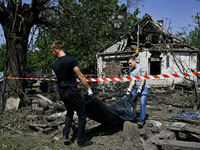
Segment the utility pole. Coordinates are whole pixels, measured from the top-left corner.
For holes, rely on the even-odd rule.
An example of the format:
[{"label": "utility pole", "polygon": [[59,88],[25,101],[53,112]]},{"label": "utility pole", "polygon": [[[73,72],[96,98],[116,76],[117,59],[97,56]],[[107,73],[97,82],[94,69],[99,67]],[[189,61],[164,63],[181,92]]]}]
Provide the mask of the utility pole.
[{"label": "utility pole", "polygon": [[195,18],[197,21],[197,23],[200,30],[200,16],[199,15],[200,13],[197,13],[197,17],[196,15]]}]

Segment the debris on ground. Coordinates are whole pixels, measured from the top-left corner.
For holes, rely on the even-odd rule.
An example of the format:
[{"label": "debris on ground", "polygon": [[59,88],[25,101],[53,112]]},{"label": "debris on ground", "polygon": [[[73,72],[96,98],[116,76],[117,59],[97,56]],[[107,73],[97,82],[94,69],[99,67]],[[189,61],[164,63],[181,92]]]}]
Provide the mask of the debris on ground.
[{"label": "debris on ground", "polygon": [[[147,113],[146,122],[143,128],[139,128],[136,123],[139,116],[139,104],[137,105],[135,121],[125,121],[116,125],[112,124],[106,124],[100,123],[91,119],[87,118],[86,131],[86,135],[88,139],[94,141],[93,145],[89,146],[83,149],[101,149],[130,150],[134,149],[138,150],[175,149],[183,150],[190,149],[200,149],[200,121],[198,117],[194,121],[190,118],[183,118],[179,117],[172,119],[168,118],[170,115],[186,113],[188,115],[194,114],[197,112],[193,112],[191,99],[195,98],[192,92],[183,93],[183,90],[175,91],[166,88],[156,88],[151,90],[147,103]],[[70,149],[78,149],[76,142],[77,127],[78,119],[76,113],[74,116],[74,121],[71,130],[69,140],[62,139],[62,132],[65,122],[66,111],[63,103],[60,101],[58,96],[54,93],[36,93],[27,94],[27,96],[24,102],[24,106],[18,109],[10,109],[6,111],[0,112],[0,149],[26,149],[33,150],[35,149],[40,150],[47,149],[51,150]],[[97,87],[94,91],[95,95],[100,101],[108,106],[120,101],[124,93],[123,86],[116,85],[112,86],[112,90],[110,90],[109,85],[103,85],[104,88]]]}]

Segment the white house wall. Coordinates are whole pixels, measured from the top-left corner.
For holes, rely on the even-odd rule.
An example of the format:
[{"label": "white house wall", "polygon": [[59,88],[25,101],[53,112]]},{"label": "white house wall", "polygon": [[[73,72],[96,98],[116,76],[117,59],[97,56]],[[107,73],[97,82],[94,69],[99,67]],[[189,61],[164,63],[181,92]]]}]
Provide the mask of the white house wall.
[{"label": "white house wall", "polygon": [[106,49],[103,53],[112,53],[118,51],[124,51],[125,47],[126,49],[128,37],[126,36],[125,36],[120,39],[114,42],[110,47]]},{"label": "white house wall", "polygon": [[[178,67],[180,67],[183,72],[192,72],[191,69],[196,70],[197,68],[197,53],[193,53],[191,54],[187,52],[182,52],[170,53],[162,52],[160,56],[162,58],[161,61],[161,74],[166,74],[179,73],[181,72]],[[183,80],[182,78],[175,78],[171,79],[160,79],[150,80],[151,85],[171,85],[175,83],[179,83],[184,81]],[[141,63],[148,67],[148,74],[149,72],[149,59],[151,56],[151,54],[149,52],[145,51],[144,52],[140,52],[138,57],[137,59],[138,63]],[[173,60],[173,54],[176,61],[178,64],[178,65],[177,67],[176,63]],[[167,65],[167,57],[169,57],[168,62],[169,60],[169,68]],[[183,68],[184,66],[184,69]]]},{"label": "white house wall", "polygon": [[[166,52],[161,52],[160,59],[161,57],[161,74],[165,74],[180,73],[181,71],[179,70],[178,66],[183,70],[185,70],[181,72],[193,72],[190,70],[192,69],[196,71],[197,67],[197,53],[179,52],[168,53]],[[150,84],[152,85],[165,86],[173,85],[174,83],[178,83],[183,82],[183,78],[173,78],[171,79],[154,79],[150,80]],[[148,75],[149,73],[150,67],[149,63],[149,58],[151,58],[151,54],[147,49],[139,53],[139,55],[136,59],[138,63],[143,64],[148,68]],[[97,56],[97,71],[98,75],[102,75],[104,74],[103,70],[106,66],[105,67],[105,62],[103,61],[101,56]],[[173,60],[173,55],[176,60],[176,61],[179,65],[177,66],[175,62]],[[168,67],[167,64],[167,57],[169,57],[168,62],[169,60]],[[182,68],[184,67],[185,69]]]},{"label": "white house wall", "polygon": [[[170,64],[171,62],[169,69],[171,73],[179,73],[181,72],[179,68],[180,67],[183,73],[184,72],[192,72],[191,69],[195,71],[196,71],[197,67],[197,53],[188,53],[184,52],[186,53],[172,53],[171,57],[170,58]],[[178,83],[183,81],[183,78],[176,78],[175,81],[175,83]],[[175,58],[178,65],[178,67],[176,64],[174,60],[173,62],[173,58],[172,56],[173,54]],[[196,81],[196,77],[190,77],[190,79],[195,79]],[[163,70],[164,72],[164,69]]]},{"label": "white house wall", "polygon": [[148,67],[148,62],[149,64],[148,59],[149,57],[150,59],[151,53],[149,53],[148,49],[144,49],[144,51],[140,52],[139,53],[138,57],[136,57],[137,62],[143,64],[147,67]]},{"label": "white house wall", "polygon": [[[173,53],[170,56],[170,70],[173,72],[180,72],[178,68],[179,65],[179,67],[185,71],[183,72],[191,72],[191,69],[196,70],[197,68],[196,69],[197,65],[197,53],[191,53],[193,54],[187,53]],[[172,55],[174,56],[176,60],[176,61],[178,64],[178,67],[176,64],[175,62]]]}]

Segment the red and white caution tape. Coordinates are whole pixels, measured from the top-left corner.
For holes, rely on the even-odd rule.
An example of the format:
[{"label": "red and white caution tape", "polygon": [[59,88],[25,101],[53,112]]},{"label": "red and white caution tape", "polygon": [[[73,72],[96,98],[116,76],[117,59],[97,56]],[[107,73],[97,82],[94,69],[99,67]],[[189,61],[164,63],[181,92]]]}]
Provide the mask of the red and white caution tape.
[{"label": "red and white caution tape", "polygon": [[52,81],[57,81],[57,79],[45,78],[27,78],[13,77],[6,77],[3,79],[7,79],[5,78],[10,79],[20,79],[33,80],[38,80],[43,81],[41,80]]},{"label": "red and white caution tape", "polygon": [[7,78],[0,78],[0,82],[6,79]]},{"label": "red and white caution tape", "polygon": [[[184,73],[170,74],[154,75],[142,76],[126,77],[116,77],[110,78],[112,77],[108,78],[87,78],[87,81],[90,82],[98,82],[115,81],[125,81],[134,80],[151,79],[163,79],[176,78],[189,77],[200,76],[200,72],[192,72],[190,73]],[[7,79],[5,78],[10,79],[19,79],[36,80],[40,80],[53,81],[57,81],[57,79],[45,78],[28,78],[12,77],[6,77],[2,79],[0,79],[0,81]],[[76,81],[79,82],[78,78]]]},{"label": "red and white caution tape", "polygon": [[200,72],[192,72],[190,73],[185,73],[169,74],[155,75],[141,76],[127,77],[123,77],[107,78],[87,78],[87,81],[90,82],[97,82],[112,81],[124,81],[135,80],[150,79],[162,79],[173,78],[188,77],[200,76]]}]

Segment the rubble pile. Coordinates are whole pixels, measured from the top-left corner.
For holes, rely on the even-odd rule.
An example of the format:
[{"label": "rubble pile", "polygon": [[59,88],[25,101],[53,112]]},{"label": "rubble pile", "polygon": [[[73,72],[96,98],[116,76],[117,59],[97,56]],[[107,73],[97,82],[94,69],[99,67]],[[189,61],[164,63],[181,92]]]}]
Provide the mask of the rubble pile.
[{"label": "rubble pile", "polygon": [[[185,94],[181,92],[174,92],[170,89],[153,89],[150,93],[147,103],[147,115],[146,122],[143,128],[138,128],[137,122],[125,121],[120,125],[103,124],[87,118],[86,131],[87,136],[96,142],[87,149],[134,149],[143,150],[176,149],[182,150],[191,149],[200,149],[200,128],[199,130],[200,120],[183,119],[179,120],[177,119],[171,120],[167,117],[176,114],[180,114],[184,108],[192,111],[190,100],[192,99],[192,93]],[[29,138],[37,133],[39,136],[37,140],[44,144],[40,148],[46,147],[50,149],[57,146],[58,149],[70,148],[76,149],[76,138],[78,118],[75,112],[74,120],[70,134],[70,142],[67,146],[66,141],[62,141],[62,132],[65,122],[66,111],[63,103],[59,100],[53,101],[50,96],[42,93],[37,93],[28,95],[28,99],[25,100],[27,105],[22,108],[9,110],[0,113],[1,115],[0,134],[2,138],[6,135],[7,132],[12,132],[9,136],[18,134],[23,138],[26,134]],[[103,85],[105,88],[97,88],[94,90],[96,95],[101,101],[107,105],[113,104],[119,101],[123,95],[124,91],[124,87],[116,84],[117,85]],[[0,142],[0,149],[3,147],[10,147],[4,142]],[[139,115],[139,104],[138,106],[136,116],[136,120]],[[46,137],[45,141],[39,137]],[[53,142],[53,146],[48,146],[49,144]],[[6,139],[1,139],[1,141]]]}]

